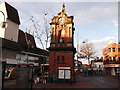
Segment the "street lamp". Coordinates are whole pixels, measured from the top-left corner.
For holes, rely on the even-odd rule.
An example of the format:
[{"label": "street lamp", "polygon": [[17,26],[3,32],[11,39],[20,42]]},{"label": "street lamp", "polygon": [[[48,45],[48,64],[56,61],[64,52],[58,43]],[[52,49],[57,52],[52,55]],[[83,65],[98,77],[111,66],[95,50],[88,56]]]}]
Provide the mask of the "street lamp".
[{"label": "street lamp", "polygon": [[5,28],[7,27],[7,22],[5,22],[5,14],[1,11],[0,11],[3,15],[4,17],[4,21],[0,23],[0,27]]},{"label": "street lamp", "polygon": [[[2,62],[2,90],[4,87],[4,76],[5,72],[6,62],[4,62],[6,61]],[[1,11],[0,11],[3,15],[4,17],[4,21],[0,23],[0,27],[2,28],[6,28],[7,27],[7,23],[5,21],[5,14]]]}]

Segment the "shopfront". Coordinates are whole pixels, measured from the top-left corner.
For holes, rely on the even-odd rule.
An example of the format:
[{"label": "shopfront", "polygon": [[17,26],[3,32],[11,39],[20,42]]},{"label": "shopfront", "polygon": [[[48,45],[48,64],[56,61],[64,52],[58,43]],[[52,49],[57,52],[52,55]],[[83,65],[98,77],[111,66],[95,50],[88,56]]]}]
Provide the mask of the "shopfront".
[{"label": "shopfront", "polygon": [[120,64],[105,64],[104,67],[105,67],[105,71],[107,75],[114,75],[112,76],[120,75]]}]

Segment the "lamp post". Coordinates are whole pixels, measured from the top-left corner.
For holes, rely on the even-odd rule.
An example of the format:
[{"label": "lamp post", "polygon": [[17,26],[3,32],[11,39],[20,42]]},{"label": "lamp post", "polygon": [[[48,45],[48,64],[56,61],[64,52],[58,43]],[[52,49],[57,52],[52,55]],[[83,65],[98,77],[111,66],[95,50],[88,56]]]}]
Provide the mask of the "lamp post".
[{"label": "lamp post", "polygon": [[[4,76],[5,72],[6,62],[4,62],[6,61],[2,62],[2,90],[3,90],[4,86]],[[0,23],[0,27],[2,28],[6,28],[7,27],[7,23],[5,21],[5,15],[1,10],[0,12],[3,14],[4,18],[3,22]]]}]

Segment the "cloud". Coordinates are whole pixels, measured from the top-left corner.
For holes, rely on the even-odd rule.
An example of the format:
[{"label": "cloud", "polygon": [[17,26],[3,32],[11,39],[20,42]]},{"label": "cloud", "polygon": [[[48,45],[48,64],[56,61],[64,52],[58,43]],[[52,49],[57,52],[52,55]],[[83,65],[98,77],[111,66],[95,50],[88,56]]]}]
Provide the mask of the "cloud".
[{"label": "cloud", "polygon": [[112,22],[117,29],[118,27],[118,19],[116,20],[112,20]]},{"label": "cloud", "polygon": [[[87,2],[77,3],[69,3],[71,2],[67,3],[66,1],[66,9],[69,13],[74,14],[75,18],[74,20],[75,22],[75,26],[86,25],[86,24],[105,22],[103,21],[111,22],[115,25],[117,25],[117,21],[116,21],[117,19],[116,18],[118,14],[116,13],[117,11],[117,3],[99,3],[101,2],[97,3],[98,2],[92,3],[89,2],[85,3]],[[49,16],[48,18],[49,18],[50,20],[53,15],[57,15],[57,13],[61,10],[62,4],[63,3],[58,3],[56,2],[52,3],[48,2],[50,3],[41,2],[37,3],[36,2],[30,3],[32,2],[27,3],[23,2],[15,2],[13,3],[12,1],[12,3],[16,8],[17,6],[17,8],[20,13],[19,13],[21,17],[21,22],[23,22],[22,25],[24,25],[24,20],[26,22],[26,19],[29,23],[28,19],[29,21],[30,16],[34,16],[37,20],[41,21],[41,19],[39,18],[43,17],[43,13],[46,12],[47,12]],[[28,23],[25,23],[26,24]]]},{"label": "cloud", "polygon": [[106,38],[99,40],[92,40],[91,42],[94,44],[96,52],[96,55],[100,57],[102,56],[102,49],[103,49],[107,46],[108,46],[109,43],[112,39],[114,42],[115,38],[116,37],[106,37]]},{"label": "cloud", "polygon": [[[117,25],[117,23],[116,23],[118,19],[117,18],[118,13],[117,13],[118,11],[117,10],[118,8],[117,3],[83,3],[85,6],[80,8],[84,8],[82,11],[82,9],[75,11],[76,13],[75,17],[76,15],[76,22],[77,20],[76,24],[82,25],[91,24],[89,23],[93,23],[97,22],[95,23],[102,22],[111,22],[115,25]],[[89,8],[85,8],[86,5],[86,7],[90,7]]]},{"label": "cloud", "polygon": [[56,3],[52,3],[38,2],[39,3],[35,2],[31,3],[32,2],[11,2],[11,6],[12,4],[19,12],[19,13],[21,24],[20,28],[21,27],[29,27],[31,24],[30,20],[31,16],[33,16],[35,21],[39,21],[40,26],[43,26],[44,22],[44,13],[48,13],[47,18],[50,23],[51,17],[53,17],[53,15],[57,14],[57,11],[54,10],[58,10],[61,11],[58,9],[62,9],[59,7],[57,7],[61,5],[58,5],[62,3],[58,3],[54,4]]},{"label": "cloud", "polygon": [[[107,2],[106,4],[106,2],[102,3],[95,2],[91,3],[90,0],[88,3],[84,2],[78,3],[80,2],[73,3],[75,2],[70,3],[66,2],[65,5],[66,3],[66,9],[68,13],[68,15],[73,14],[75,17],[74,22],[75,20],[75,25],[78,27],[75,27],[77,31],[77,29],[78,29],[80,25],[86,25],[92,23],[98,23],[107,21],[108,22],[112,22],[116,27],[117,25],[117,3],[111,3]],[[43,19],[43,16],[44,12],[48,12],[48,19],[51,20],[51,17],[52,19],[53,15],[57,15],[57,13],[61,11],[62,3],[63,2],[59,3],[56,2],[52,3],[47,3],[39,2],[41,3],[36,2],[28,3],[29,2],[25,3],[24,1],[20,0],[21,1],[19,3],[17,2],[11,2],[16,9],[17,7],[17,9],[19,12],[21,24],[20,28],[22,28],[25,32],[25,28],[29,28],[31,24],[30,20],[29,20],[31,16],[34,16],[36,20],[40,21],[40,25],[44,26],[43,25],[44,21]],[[96,43],[101,45],[98,46],[104,45],[106,39],[104,39],[101,43],[100,42],[98,39],[99,43],[96,42]],[[16,0],[12,0],[10,1],[14,1]],[[19,1],[19,0],[17,0],[15,1]],[[109,38],[107,39],[108,41],[109,39]],[[104,41],[104,43],[102,43],[103,41]]]}]

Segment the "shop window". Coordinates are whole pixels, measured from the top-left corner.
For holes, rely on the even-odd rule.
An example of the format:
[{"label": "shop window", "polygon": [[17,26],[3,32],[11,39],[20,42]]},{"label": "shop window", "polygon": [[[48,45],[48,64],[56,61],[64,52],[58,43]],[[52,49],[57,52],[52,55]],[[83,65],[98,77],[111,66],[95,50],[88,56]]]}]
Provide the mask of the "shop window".
[{"label": "shop window", "polygon": [[115,57],[113,57],[113,61],[115,61]]}]

